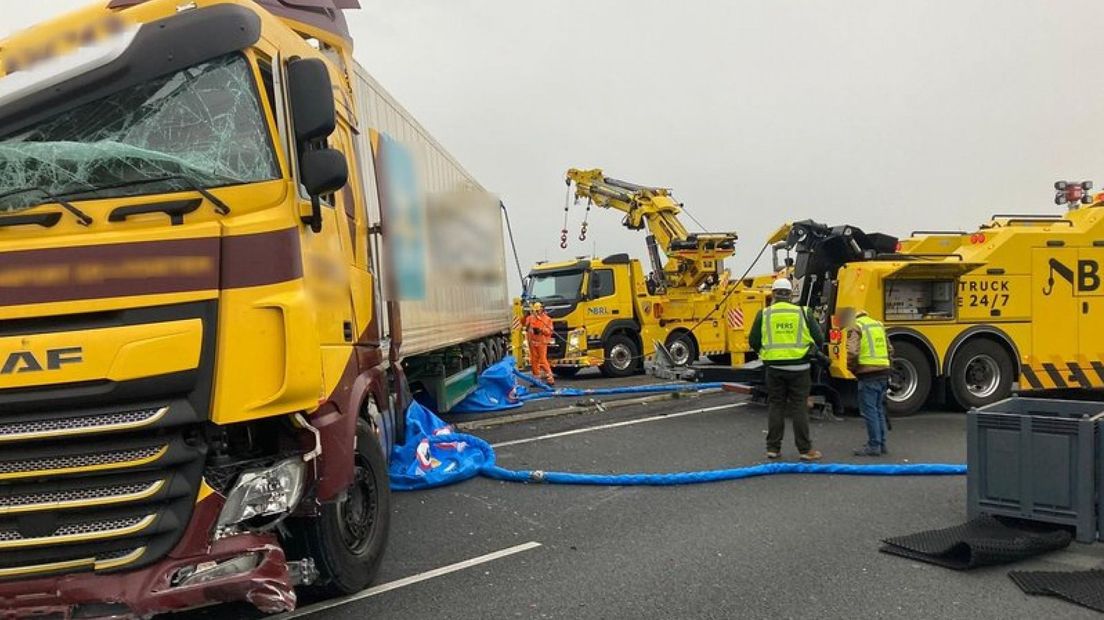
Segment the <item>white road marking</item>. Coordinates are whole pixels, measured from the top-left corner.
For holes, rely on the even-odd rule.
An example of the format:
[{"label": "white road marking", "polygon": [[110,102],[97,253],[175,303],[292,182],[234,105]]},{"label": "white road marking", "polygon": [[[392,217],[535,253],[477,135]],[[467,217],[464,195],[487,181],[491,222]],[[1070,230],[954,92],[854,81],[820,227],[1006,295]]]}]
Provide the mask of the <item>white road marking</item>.
[{"label": "white road marking", "polygon": [[595,431],[621,427],[662,420],[735,408],[747,405],[747,401],[733,403],[711,407],[654,416],[645,418],[630,420],[561,432],[491,444],[496,448],[523,444],[585,433]]},{"label": "white road marking", "polygon": [[542,546],[539,542],[532,541],[414,575],[370,588],[358,593],[344,597],[334,599],[303,607],[292,612],[276,616],[272,620],[288,620],[335,608],[424,581],[486,563]]}]

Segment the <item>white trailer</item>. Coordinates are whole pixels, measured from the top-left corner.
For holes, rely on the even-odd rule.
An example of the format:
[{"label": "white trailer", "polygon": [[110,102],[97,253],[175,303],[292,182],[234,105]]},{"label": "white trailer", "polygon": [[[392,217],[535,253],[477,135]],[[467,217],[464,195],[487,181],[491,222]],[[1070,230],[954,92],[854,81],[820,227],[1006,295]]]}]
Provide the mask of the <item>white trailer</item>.
[{"label": "white trailer", "polygon": [[368,72],[357,64],[353,76],[356,93],[361,167],[368,197],[373,250],[383,289],[387,316],[379,317],[392,360],[403,364],[415,395],[445,412],[473,390],[478,371],[507,354],[511,307],[507,289],[502,213],[498,199],[487,192]]}]

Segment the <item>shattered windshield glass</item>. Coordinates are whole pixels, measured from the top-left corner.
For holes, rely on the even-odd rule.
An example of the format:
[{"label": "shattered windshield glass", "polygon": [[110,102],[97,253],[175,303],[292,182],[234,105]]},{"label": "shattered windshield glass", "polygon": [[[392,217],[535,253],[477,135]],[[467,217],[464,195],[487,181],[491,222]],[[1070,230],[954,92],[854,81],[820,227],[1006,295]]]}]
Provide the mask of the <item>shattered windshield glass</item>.
[{"label": "shattered windshield glass", "polygon": [[0,212],[32,207],[45,201],[42,190],[54,196],[71,200],[127,196],[192,189],[189,181],[206,188],[249,183],[279,178],[277,163],[250,67],[243,54],[235,54],[211,60],[130,88],[64,112],[0,138]]}]

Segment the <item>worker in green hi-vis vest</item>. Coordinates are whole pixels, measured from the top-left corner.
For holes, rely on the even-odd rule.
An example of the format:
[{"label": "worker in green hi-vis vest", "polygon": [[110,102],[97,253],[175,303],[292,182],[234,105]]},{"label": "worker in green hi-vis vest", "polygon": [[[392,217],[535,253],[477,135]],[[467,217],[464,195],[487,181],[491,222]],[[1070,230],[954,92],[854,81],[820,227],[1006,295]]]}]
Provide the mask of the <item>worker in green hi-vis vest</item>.
[{"label": "worker in green hi-vis vest", "polygon": [[885,403],[891,374],[893,349],[883,324],[863,311],[850,308],[840,310],[841,324],[847,331],[847,350],[848,368],[857,377],[857,392],[860,412],[866,423],[868,437],[866,445],[854,451],[855,456],[877,457],[888,454],[886,439],[888,427]]},{"label": "worker in green hi-vis vest", "polygon": [[791,417],[797,451],[801,461],[813,461],[821,459],[823,454],[813,449],[809,428],[808,400],[812,385],[810,361],[824,344],[824,337],[810,309],[792,304],[793,285],[787,278],[780,278],[772,284],[772,304],[757,314],[749,334],[749,344],[758,354],[765,366],[769,413],[766,457],[773,459],[780,458],[785,429],[785,417]]}]

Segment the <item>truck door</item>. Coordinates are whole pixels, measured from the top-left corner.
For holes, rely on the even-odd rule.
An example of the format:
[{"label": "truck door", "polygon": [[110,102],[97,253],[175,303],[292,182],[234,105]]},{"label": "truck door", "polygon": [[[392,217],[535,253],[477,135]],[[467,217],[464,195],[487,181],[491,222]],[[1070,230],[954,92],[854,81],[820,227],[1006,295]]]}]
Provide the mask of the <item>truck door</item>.
[{"label": "truck door", "polygon": [[1078,257],[1078,249],[1052,248],[1034,248],[1032,256],[1032,315],[1032,340],[1030,350],[1020,351],[1028,355],[1028,369],[1023,372],[1026,384],[1022,387],[1036,389],[1068,386],[1070,373],[1066,363],[1074,360],[1078,352],[1079,328],[1081,310],[1075,287],[1076,283],[1075,273]]},{"label": "truck door", "polygon": [[587,288],[588,296],[587,313],[584,323],[589,337],[600,337],[609,323],[621,319],[632,319],[632,289],[627,266],[618,266],[614,268],[594,268],[589,273]]}]

